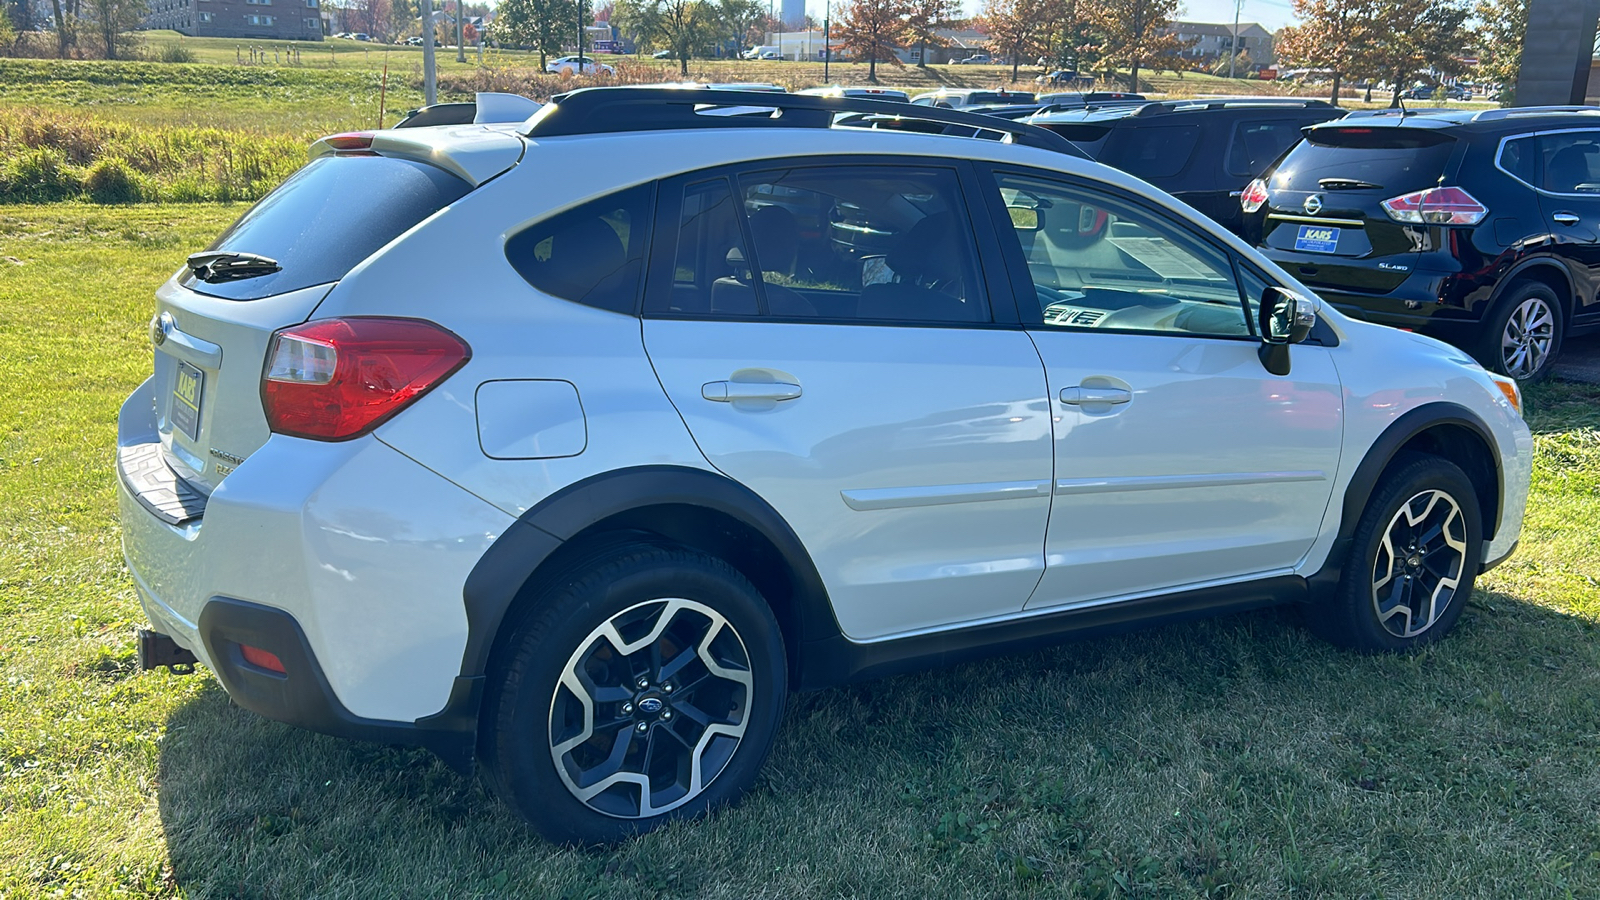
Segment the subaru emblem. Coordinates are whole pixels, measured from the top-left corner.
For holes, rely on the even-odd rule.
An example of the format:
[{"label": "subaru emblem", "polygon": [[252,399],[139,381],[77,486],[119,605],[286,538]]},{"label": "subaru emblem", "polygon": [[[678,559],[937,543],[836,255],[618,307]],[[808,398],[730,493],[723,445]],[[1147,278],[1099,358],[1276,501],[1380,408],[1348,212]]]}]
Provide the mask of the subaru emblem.
[{"label": "subaru emblem", "polygon": [[663,707],[663,700],[653,697],[647,697],[639,702],[638,707],[641,712],[652,715],[659,712]]},{"label": "subaru emblem", "polygon": [[151,341],[154,346],[162,346],[175,328],[175,321],[170,312],[162,312],[157,316],[153,317],[149,326],[149,333]]},{"label": "subaru emblem", "polygon": [[1315,215],[1320,212],[1323,206],[1323,200],[1320,194],[1312,194],[1305,199],[1303,204],[1303,208],[1306,213],[1310,215]]}]

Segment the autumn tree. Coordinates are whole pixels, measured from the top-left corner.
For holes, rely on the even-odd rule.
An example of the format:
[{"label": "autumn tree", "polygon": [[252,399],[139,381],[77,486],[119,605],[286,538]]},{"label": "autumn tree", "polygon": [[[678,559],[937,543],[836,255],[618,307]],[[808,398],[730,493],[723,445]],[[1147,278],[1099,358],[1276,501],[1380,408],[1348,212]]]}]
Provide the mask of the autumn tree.
[{"label": "autumn tree", "polygon": [[1111,66],[1127,66],[1130,70],[1130,90],[1139,90],[1138,78],[1140,67],[1147,66],[1156,70],[1178,68],[1180,55],[1185,46],[1171,30],[1172,18],[1178,12],[1179,0],[1103,0],[1101,11],[1101,27],[1105,36],[1105,58]]},{"label": "autumn tree", "polygon": [[757,0],[717,0],[716,14],[724,29],[732,40],[736,52],[747,45],[754,46],[764,41],[764,34],[759,33],[766,16],[766,4]]},{"label": "autumn tree", "polygon": [[1042,5],[1043,30],[1041,42],[1050,61],[1053,65],[1079,72],[1092,71],[1098,63],[1103,43],[1103,37],[1098,24],[1103,15],[1098,0],[1047,0]]},{"label": "autumn tree", "polygon": [[501,0],[497,8],[497,15],[492,25],[492,32],[497,41],[510,46],[536,48],[540,56],[540,71],[545,68],[548,53],[560,53],[562,37],[569,34],[572,5],[568,0]]},{"label": "autumn tree", "polygon": [[1017,80],[1021,60],[1032,55],[1040,47],[1043,0],[984,0],[977,23],[989,35],[991,47],[1010,55],[1012,62],[1012,82]]},{"label": "autumn tree", "polygon": [[647,46],[658,46],[672,51],[680,67],[680,74],[687,79],[688,63],[696,51],[713,43],[722,24],[717,9],[707,0],[622,0],[617,5],[615,15],[619,28]]},{"label": "autumn tree", "polygon": [[857,60],[866,59],[869,63],[868,81],[876,83],[876,64],[880,59],[902,69],[904,65],[894,53],[900,46],[900,37],[904,33],[908,11],[906,0],[847,0],[834,25],[838,35],[837,50]]},{"label": "autumn tree", "polygon": [[1281,29],[1274,38],[1274,50],[1280,65],[1327,71],[1332,74],[1331,102],[1338,106],[1341,81],[1349,74],[1371,74],[1354,72],[1352,67],[1361,65],[1374,24],[1377,0],[1294,0],[1293,9],[1302,24]]},{"label": "autumn tree", "polygon": [[1368,73],[1386,79],[1392,86],[1391,107],[1397,107],[1404,84],[1422,72],[1429,71],[1445,76],[1458,74],[1466,68],[1462,58],[1473,40],[1465,25],[1472,12],[1464,0],[1373,0],[1370,35],[1359,55],[1362,67]]},{"label": "autumn tree", "polygon": [[1529,0],[1479,0],[1474,11],[1479,23],[1477,36],[1480,76],[1482,80],[1502,85],[1500,101],[1503,106],[1511,106],[1514,101],[1516,85],[1520,72],[1520,61],[1528,19]]},{"label": "autumn tree", "polygon": [[961,15],[960,0],[909,0],[905,24],[905,33],[908,43],[914,43],[918,48],[918,66],[925,68],[927,64],[927,53],[929,45],[944,46],[948,41],[936,34],[934,30]]}]

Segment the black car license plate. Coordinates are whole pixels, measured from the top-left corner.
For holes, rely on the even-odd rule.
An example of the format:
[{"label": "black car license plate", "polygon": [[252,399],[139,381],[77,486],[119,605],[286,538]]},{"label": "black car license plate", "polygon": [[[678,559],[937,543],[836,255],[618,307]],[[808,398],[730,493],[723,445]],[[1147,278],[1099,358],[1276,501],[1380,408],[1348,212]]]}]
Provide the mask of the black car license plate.
[{"label": "black car license plate", "polygon": [[189,437],[191,441],[198,441],[198,428],[204,385],[204,373],[196,367],[186,362],[179,362],[174,386],[170,417],[173,427]]}]

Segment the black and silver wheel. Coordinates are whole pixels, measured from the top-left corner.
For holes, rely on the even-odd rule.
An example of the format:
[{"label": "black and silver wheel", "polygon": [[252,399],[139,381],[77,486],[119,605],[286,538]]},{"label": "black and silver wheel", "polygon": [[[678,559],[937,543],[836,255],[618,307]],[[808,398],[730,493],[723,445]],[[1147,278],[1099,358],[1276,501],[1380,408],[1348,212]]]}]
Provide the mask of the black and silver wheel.
[{"label": "black and silver wheel", "polygon": [[1491,369],[1524,382],[1538,381],[1547,375],[1560,349],[1563,336],[1563,325],[1558,297],[1548,286],[1537,282],[1526,282],[1512,287],[1494,307],[1485,323],[1484,343],[1480,350],[1480,361]]},{"label": "black and silver wheel", "polygon": [[634,545],[612,553],[537,601],[513,632],[486,698],[485,769],[498,793],[546,836],[561,842],[612,843],[677,818],[692,817],[736,799],[748,788],[770,749],[787,689],[782,638],[769,608],[747,580],[721,560],[674,546]]},{"label": "black and silver wheel", "polygon": [[1406,650],[1437,640],[1453,627],[1470,595],[1481,557],[1481,515],[1473,485],[1459,467],[1439,457],[1416,457],[1394,468],[1377,487],[1356,528],[1334,601],[1311,611],[1312,628],[1335,643],[1369,652]]}]

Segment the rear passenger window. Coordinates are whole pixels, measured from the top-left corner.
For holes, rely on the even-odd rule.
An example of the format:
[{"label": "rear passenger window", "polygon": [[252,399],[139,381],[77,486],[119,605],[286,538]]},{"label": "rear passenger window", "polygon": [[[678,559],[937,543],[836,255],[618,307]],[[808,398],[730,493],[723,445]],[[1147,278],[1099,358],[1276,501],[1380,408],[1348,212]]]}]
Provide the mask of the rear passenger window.
[{"label": "rear passenger window", "polygon": [[670,315],[874,320],[913,324],[989,322],[992,318],[976,277],[976,253],[971,226],[955,171],[865,166],[792,168],[743,175],[735,186],[722,177],[693,183],[683,187],[669,288],[665,268],[655,270],[646,311]]},{"label": "rear passenger window", "polygon": [[1226,159],[1226,170],[1229,174],[1244,178],[1251,178],[1258,175],[1284,152],[1301,138],[1300,123],[1295,121],[1246,121],[1236,124]]},{"label": "rear passenger window", "polygon": [[1170,177],[1179,173],[1187,164],[1197,144],[1200,128],[1198,124],[1151,127],[1132,127],[1117,129],[1100,158],[1138,177],[1147,179]]},{"label": "rear passenger window", "polygon": [[651,207],[651,185],[642,185],[590,202],[532,226],[507,240],[506,256],[518,273],[533,287],[551,296],[611,311],[633,314],[636,309]]}]

